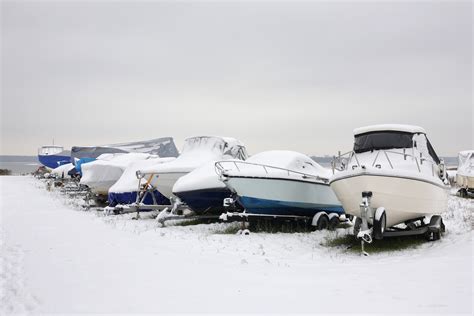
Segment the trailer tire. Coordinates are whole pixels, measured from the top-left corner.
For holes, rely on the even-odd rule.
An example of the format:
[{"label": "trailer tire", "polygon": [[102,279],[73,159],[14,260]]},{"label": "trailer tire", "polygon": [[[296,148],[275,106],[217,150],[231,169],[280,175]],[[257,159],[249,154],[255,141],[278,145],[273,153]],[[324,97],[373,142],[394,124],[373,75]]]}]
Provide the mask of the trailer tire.
[{"label": "trailer tire", "polygon": [[340,222],[339,218],[336,214],[336,216],[332,216],[329,220],[328,225],[328,229],[331,230],[335,230],[339,224]]},{"label": "trailer tire", "polygon": [[322,230],[328,228],[329,223],[329,219],[327,215],[325,214],[323,214],[318,218],[316,226],[316,230]]},{"label": "trailer tire", "polygon": [[379,240],[383,239],[383,235],[385,231],[386,227],[386,213],[384,208],[383,207],[379,207],[376,211],[373,222],[373,234],[375,239]]}]

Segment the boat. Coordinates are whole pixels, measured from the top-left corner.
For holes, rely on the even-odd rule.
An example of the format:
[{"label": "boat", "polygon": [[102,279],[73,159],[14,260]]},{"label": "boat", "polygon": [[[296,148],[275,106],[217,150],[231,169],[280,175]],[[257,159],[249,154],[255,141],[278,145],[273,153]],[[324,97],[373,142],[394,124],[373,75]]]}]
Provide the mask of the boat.
[{"label": "boat", "polygon": [[[184,203],[197,215],[221,214],[225,211],[229,211],[229,209],[224,207],[224,200],[233,197],[232,191],[220,180],[215,168],[216,160],[212,161],[208,162],[187,174],[179,178],[173,187],[173,194],[179,198]],[[233,211],[243,211],[242,206],[238,206]],[[240,160],[228,160],[228,162],[235,161],[242,161]]]},{"label": "boat", "polygon": [[[415,234],[430,233],[433,239],[439,239],[440,233],[444,228],[440,215],[446,208],[447,198],[446,171],[443,161],[439,158],[427,137],[424,129],[417,126],[394,124],[384,124],[362,127],[354,130],[354,145],[353,150],[338,157],[337,161],[341,171],[334,174],[329,183],[343,206],[346,213],[356,217],[354,231],[357,236],[362,238],[367,242],[371,242],[373,237],[380,240],[385,236],[393,236],[400,235],[395,231],[388,231],[388,228],[401,224],[405,224],[404,228],[411,229],[405,234]],[[426,216],[432,216],[429,225],[425,221]]]},{"label": "boat", "polygon": [[[147,168],[172,161],[177,158],[171,157],[164,158],[154,157],[150,157],[144,160],[134,161],[128,166],[120,177],[108,190],[108,199],[109,207],[115,207],[119,205],[128,205],[137,202],[137,197],[140,190],[140,182],[136,175],[138,170]],[[170,205],[170,201],[155,189],[145,194],[140,202],[147,205]]]},{"label": "boat", "polygon": [[82,171],[82,164],[88,163],[93,161],[103,154],[136,153],[144,153],[152,155],[156,155],[163,158],[168,157],[177,157],[179,154],[172,137],[164,137],[150,140],[106,145],[96,146],[73,146],[71,149],[71,161],[76,167],[77,170],[81,175]]},{"label": "boat", "polygon": [[459,152],[458,157],[458,167],[456,175],[456,184],[459,188],[459,194],[463,197],[467,197],[469,193],[474,194],[474,150],[468,150]]},{"label": "boat", "polygon": [[82,176],[80,180],[80,184],[85,185],[90,189],[92,193],[100,195],[107,196],[110,188],[114,183],[118,181],[127,167],[134,162],[144,160],[151,158],[157,158],[157,156],[143,153],[116,153],[110,154],[101,154],[97,159],[88,163],[82,164],[81,168],[82,170]]},{"label": "boat", "polygon": [[215,160],[230,159],[238,159],[245,160],[247,157],[247,152],[244,145],[239,141],[233,138],[212,136],[198,136],[186,139],[180,156],[174,161],[164,164],[158,164],[152,167],[142,169],[136,172],[139,177],[148,179],[149,184],[167,198],[174,198],[173,193],[173,187],[179,178],[208,162]]},{"label": "boat", "polygon": [[47,146],[43,146],[38,149],[38,159],[41,164],[51,169],[53,169],[62,165],[69,163],[71,159],[71,151],[65,150],[62,146],[48,145]]},{"label": "boat", "polygon": [[343,207],[329,186],[329,179],[332,173],[304,154],[292,151],[275,150],[262,152],[251,157],[245,161],[238,162],[234,161],[221,161],[215,164],[221,179],[225,184],[236,196],[236,202],[244,208],[246,213],[252,214],[278,216],[283,217],[287,216],[294,217],[313,217],[313,224],[317,227],[320,218],[328,221],[333,218],[338,219],[339,215],[344,213]]}]

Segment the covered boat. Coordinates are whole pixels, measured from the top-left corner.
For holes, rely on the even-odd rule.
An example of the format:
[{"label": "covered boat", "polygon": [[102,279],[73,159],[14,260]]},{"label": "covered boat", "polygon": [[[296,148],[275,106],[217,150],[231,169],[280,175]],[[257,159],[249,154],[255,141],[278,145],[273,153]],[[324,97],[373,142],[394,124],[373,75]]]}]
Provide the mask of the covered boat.
[{"label": "covered boat", "polygon": [[329,179],[331,171],[323,167],[306,155],[291,151],[267,151],[252,156],[244,162],[222,161],[215,164],[221,179],[230,190],[236,194],[238,203],[244,208],[247,213],[256,214],[266,214],[278,216],[298,216],[313,217],[320,212],[343,214],[343,207],[329,186]]},{"label": "covered boat", "polygon": [[149,183],[163,195],[168,198],[173,197],[173,187],[178,179],[206,163],[214,160],[229,159],[240,159],[245,160],[247,156],[245,146],[239,141],[233,138],[210,136],[199,136],[186,139],[180,156],[174,161],[164,164],[159,164],[155,166],[139,170],[138,174],[143,177],[151,177]]},{"label": "covered boat", "polygon": [[[403,223],[407,223],[419,220],[429,215],[442,213],[446,208],[447,197],[446,174],[444,166],[429,141],[423,128],[416,126],[392,124],[383,124],[354,129],[354,149],[344,157],[340,157],[342,171],[334,175],[330,181],[330,185],[343,205],[345,212],[361,219],[365,218],[369,227],[377,239],[382,239],[385,229]],[[360,228],[360,220],[355,231]]]},{"label": "covered boat", "polygon": [[459,193],[463,196],[467,196],[468,192],[474,193],[474,150],[468,150],[458,153],[458,167],[456,175],[456,185],[460,188]]},{"label": "covered boat", "polygon": [[164,137],[150,140],[134,142],[122,143],[98,146],[73,146],[71,150],[71,161],[77,168],[79,173],[81,170],[81,165],[95,160],[98,157],[103,154],[130,153],[144,153],[158,156],[163,158],[166,157],[177,157],[179,154],[172,137]]},{"label": "covered boat", "polygon": [[80,183],[88,186],[93,193],[101,195],[107,195],[110,187],[121,177],[125,169],[134,162],[144,160],[151,158],[157,158],[157,156],[144,153],[116,153],[114,154],[102,154],[96,160],[82,165],[82,175]]},{"label": "covered boat", "polygon": [[[224,210],[224,200],[233,196],[232,192],[220,179],[218,173],[217,175],[215,165],[217,161],[213,160],[213,161],[208,162],[178,179],[173,188],[173,194],[177,196],[183,202],[196,214],[221,214]],[[244,210],[240,206],[238,210]],[[231,161],[242,161],[240,160],[228,160]]]},{"label": "covered boat", "polygon": [[38,149],[38,159],[40,163],[49,168],[53,169],[62,165],[69,163],[71,159],[71,151],[67,150],[60,146],[49,145],[51,146],[43,146]]},{"label": "covered boat", "polygon": [[[144,160],[135,161],[128,165],[119,179],[109,188],[108,197],[109,206],[114,207],[118,205],[124,205],[133,203],[137,201],[137,196],[140,191],[140,182],[135,173],[139,170],[144,169],[164,163],[167,163],[174,160],[174,157],[163,158],[151,157]],[[165,205],[169,205],[170,203],[169,199],[165,197],[155,189],[150,192],[146,193],[141,202],[148,205],[152,204]]]}]

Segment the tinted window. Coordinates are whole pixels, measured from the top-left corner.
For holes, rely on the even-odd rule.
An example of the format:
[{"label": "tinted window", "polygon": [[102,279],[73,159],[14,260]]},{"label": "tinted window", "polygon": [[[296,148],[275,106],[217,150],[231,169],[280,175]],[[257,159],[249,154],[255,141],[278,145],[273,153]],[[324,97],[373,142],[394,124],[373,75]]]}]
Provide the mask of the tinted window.
[{"label": "tinted window", "polygon": [[394,131],[385,131],[381,132],[373,132],[357,135],[355,136],[354,149],[355,153],[360,153],[375,150],[385,149],[400,148],[409,148],[413,147],[412,138],[413,134],[409,133]]}]

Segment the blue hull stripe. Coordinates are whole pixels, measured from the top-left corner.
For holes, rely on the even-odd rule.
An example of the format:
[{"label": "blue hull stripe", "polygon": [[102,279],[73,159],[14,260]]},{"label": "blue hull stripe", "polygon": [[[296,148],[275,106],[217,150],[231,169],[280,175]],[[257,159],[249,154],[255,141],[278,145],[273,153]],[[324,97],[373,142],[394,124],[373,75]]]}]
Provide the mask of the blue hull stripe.
[{"label": "blue hull stripe", "polygon": [[71,156],[55,155],[38,155],[38,158],[39,162],[45,166],[53,169],[65,164],[70,163],[71,158],[69,157]]},{"label": "blue hull stripe", "polygon": [[242,196],[238,198],[238,202],[245,208],[248,213],[260,214],[279,215],[311,216],[313,216],[321,211],[332,212],[343,214],[344,212],[342,206],[307,203],[279,201]]},{"label": "blue hull stripe", "polygon": [[[113,207],[119,204],[127,204],[136,203],[137,193],[135,190],[134,192],[125,192],[121,193],[109,192],[108,197],[109,206]],[[156,190],[152,191],[158,205],[170,205],[170,201],[160,193]],[[153,198],[149,192],[142,203],[149,205],[153,204]]]}]

